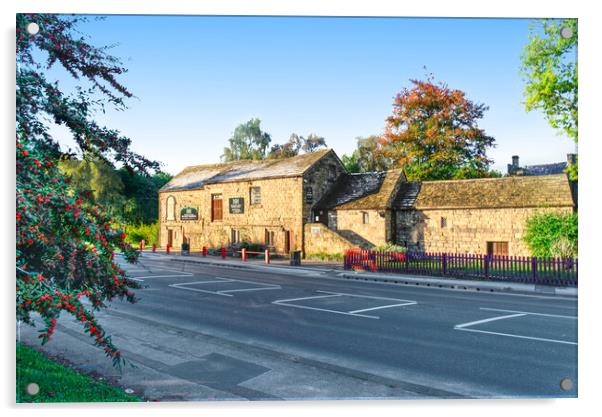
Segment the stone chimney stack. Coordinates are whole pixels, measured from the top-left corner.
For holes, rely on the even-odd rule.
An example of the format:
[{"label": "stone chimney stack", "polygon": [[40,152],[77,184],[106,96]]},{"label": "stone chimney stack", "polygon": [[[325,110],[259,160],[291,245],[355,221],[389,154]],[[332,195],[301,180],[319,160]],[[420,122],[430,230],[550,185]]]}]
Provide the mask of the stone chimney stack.
[{"label": "stone chimney stack", "polygon": [[512,164],[508,164],[507,167],[508,175],[515,175],[519,169],[519,157],[518,155],[514,155],[513,157],[512,155]]}]

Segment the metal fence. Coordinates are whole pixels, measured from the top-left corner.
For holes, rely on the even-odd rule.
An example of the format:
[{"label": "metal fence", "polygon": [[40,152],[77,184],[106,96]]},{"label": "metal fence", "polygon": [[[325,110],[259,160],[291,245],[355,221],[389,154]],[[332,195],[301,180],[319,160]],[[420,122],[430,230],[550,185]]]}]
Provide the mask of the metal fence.
[{"label": "metal fence", "polygon": [[535,284],[576,287],[578,283],[578,258],[550,258],[509,256],[418,252],[409,252],[405,253],[362,250],[347,250],[344,255],[344,268],[348,270],[359,270],[441,276],[474,279],[518,282]]}]

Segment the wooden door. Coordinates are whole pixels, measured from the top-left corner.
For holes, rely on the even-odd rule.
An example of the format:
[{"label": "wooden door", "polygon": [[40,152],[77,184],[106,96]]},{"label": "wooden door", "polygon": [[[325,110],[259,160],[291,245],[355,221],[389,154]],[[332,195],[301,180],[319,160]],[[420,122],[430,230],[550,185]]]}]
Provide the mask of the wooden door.
[{"label": "wooden door", "polygon": [[216,194],[212,195],[212,221],[221,221],[223,217],[223,213],[222,196],[221,194]]},{"label": "wooden door", "polygon": [[286,254],[289,254],[290,252],[290,231],[286,230],[285,232],[284,230],[284,250]]},{"label": "wooden door", "polygon": [[173,232],[170,228],[168,231],[168,242],[167,242],[170,247],[173,247]]}]

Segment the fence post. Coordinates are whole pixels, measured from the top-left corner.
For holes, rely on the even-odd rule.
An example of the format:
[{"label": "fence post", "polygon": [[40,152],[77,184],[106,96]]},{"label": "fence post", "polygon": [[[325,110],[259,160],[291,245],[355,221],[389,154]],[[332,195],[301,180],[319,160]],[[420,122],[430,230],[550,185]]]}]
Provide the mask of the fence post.
[{"label": "fence post", "polygon": [[246,261],[247,259],[246,248],[243,248],[242,251],[242,261]]},{"label": "fence post", "polygon": [[531,264],[532,270],[532,277],[533,283],[536,283],[537,281],[537,274],[538,264],[537,259],[536,257],[532,257],[532,266]]},{"label": "fence post", "polygon": [[443,253],[442,256],[442,275],[446,275],[447,267],[447,258],[446,253]]},{"label": "fence post", "polygon": [[269,249],[266,249],[265,252],[265,263],[268,264],[270,263],[270,256]]},{"label": "fence post", "polygon": [[488,279],[489,279],[489,274],[490,260],[490,256],[488,255],[484,255],[484,262],[485,278]]},{"label": "fence post", "polygon": [[222,259],[225,259],[226,257],[226,251],[225,247],[222,247],[221,250],[221,255]]}]

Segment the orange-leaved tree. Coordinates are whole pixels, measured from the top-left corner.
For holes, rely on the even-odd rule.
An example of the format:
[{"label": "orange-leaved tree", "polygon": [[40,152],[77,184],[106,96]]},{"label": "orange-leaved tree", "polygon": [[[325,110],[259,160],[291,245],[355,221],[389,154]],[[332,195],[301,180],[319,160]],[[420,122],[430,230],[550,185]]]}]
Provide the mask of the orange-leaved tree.
[{"label": "orange-leaved tree", "polygon": [[494,138],[488,135],[477,125],[477,121],[482,118],[488,107],[483,104],[475,103],[467,99],[463,91],[449,88],[446,84],[434,82],[431,76],[426,81],[412,80],[413,88],[405,88],[395,97],[392,115],[387,118],[385,132],[381,139],[380,148],[383,154],[394,161],[395,165],[402,166],[409,180],[438,180],[486,177],[499,174],[493,173],[488,169],[492,161],[486,155],[486,150],[494,145]]}]

